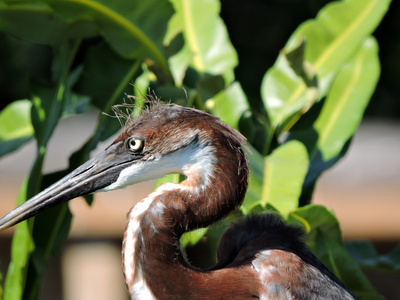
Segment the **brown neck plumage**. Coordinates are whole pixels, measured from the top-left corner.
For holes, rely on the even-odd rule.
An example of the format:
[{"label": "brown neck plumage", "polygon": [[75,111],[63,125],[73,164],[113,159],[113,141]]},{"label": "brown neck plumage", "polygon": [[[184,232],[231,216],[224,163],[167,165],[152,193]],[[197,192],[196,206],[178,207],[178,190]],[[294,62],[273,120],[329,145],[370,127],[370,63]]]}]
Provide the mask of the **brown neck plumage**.
[{"label": "brown neck plumage", "polygon": [[[155,294],[159,290],[168,290],[168,278],[177,278],[188,272],[197,272],[186,263],[180,251],[179,239],[184,232],[207,226],[226,216],[242,204],[247,188],[247,182],[249,171],[248,163],[241,145],[242,139],[235,136],[237,133],[231,129],[218,123],[217,125],[222,127],[205,133],[201,131],[195,139],[195,147],[207,149],[211,152],[210,159],[212,159],[212,174],[204,174],[211,170],[204,170],[202,165],[195,165],[183,171],[187,177],[181,184],[166,184],[160,187],[146,198],[138,206],[132,209],[124,240],[124,247],[126,248],[130,230],[136,237],[133,253],[134,275],[126,281],[131,293],[137,293],[137,287],[144,284]],[[136,283],[136,291],[131,290]],[[129,255],[129,251],[125,250],[125,255]],[[125,276],[130,271],[125,269]],[[204,153],[203,158],[209,154]]]}]

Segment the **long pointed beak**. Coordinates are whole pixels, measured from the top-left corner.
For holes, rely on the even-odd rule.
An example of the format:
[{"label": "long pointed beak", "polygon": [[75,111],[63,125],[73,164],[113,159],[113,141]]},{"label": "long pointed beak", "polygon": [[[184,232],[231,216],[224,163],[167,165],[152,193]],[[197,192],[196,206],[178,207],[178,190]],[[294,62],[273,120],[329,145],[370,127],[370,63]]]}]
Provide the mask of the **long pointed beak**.
[{"label": "long pointed beak", "polygon": [[129,156],[123,154],[118,154],[118,145],[112,145],[103,152],[88,161],[52,185],[10,212],[0,220],[0,230],[6,229],[18,223],[36,215],[52,207],[77,197],[95,192],[105,188],[116,182],[122,170],[129,165],[133,164],[141,157]]}]

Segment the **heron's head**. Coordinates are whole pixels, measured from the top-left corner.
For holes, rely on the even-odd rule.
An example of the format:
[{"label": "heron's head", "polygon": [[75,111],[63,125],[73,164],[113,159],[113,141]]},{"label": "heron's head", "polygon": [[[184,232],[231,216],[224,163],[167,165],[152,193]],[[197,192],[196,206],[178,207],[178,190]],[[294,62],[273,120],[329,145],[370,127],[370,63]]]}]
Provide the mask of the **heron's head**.
[{"label": "heron's head", "polygon": [[12,211],[0,221],[0,230],[5,229],[40,213],[49,208],[82,195],[103,191],[119,189],[138,182],[159,178],[171,173],[180,173],[186,175],[188,179],[186,183],[201,186],[205,186],[211,182],[214,176],[219,157],[228,155],[226,149],[240,148],[244,143],[244,137],[235,130],[222,122],[217,118],[199,110],[173,105],[168,105],[156,102],[142,112],[138,118],[130,119],[116,140],[101,153],[91,159],[54,184]]}]

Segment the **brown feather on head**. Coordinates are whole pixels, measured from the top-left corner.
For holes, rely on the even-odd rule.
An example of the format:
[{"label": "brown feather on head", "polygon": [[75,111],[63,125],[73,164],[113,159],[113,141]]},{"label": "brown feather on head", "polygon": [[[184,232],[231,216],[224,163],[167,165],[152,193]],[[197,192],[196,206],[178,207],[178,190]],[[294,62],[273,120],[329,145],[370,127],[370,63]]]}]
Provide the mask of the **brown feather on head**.
[{"label": "brown feather on head", "polygon": [[151,139],[153,146],[159,145],[163,145],[163,149],[159,147],[157,151],[166,152],[171,152],[190,144],[194,139],[199,138],[198,134],[207,132],[199,142],[211,142],[210,139],[218,137],[227,142],[233,147],[236,144],[243,146],[246,150],[250,151],[246,145],[246,138],[239,132],[223,122],[218,118],[195,108],[183,107],[175,104],[162,102],[155,94],[148,94],[145,99],[139,99],[134,96],[129,96],[130,98],[143,101],[145,105],[144,107],[138,105],[125,103],[113,107],[113,110],[122,125],[121,119],[125,119],[125,123],[121,134],[114,143],[128,137],[133,134],[138,133]]}]

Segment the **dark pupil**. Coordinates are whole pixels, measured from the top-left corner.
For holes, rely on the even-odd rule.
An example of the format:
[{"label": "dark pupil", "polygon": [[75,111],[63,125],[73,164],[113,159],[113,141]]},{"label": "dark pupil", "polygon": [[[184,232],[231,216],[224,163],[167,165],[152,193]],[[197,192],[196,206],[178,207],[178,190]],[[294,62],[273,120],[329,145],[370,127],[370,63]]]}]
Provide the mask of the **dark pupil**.
[{"label": "dark pupil", "polygon": [[137,143],[135,139],[132,139],[131,142],[130,142],[132,147],[135,147]]}]

